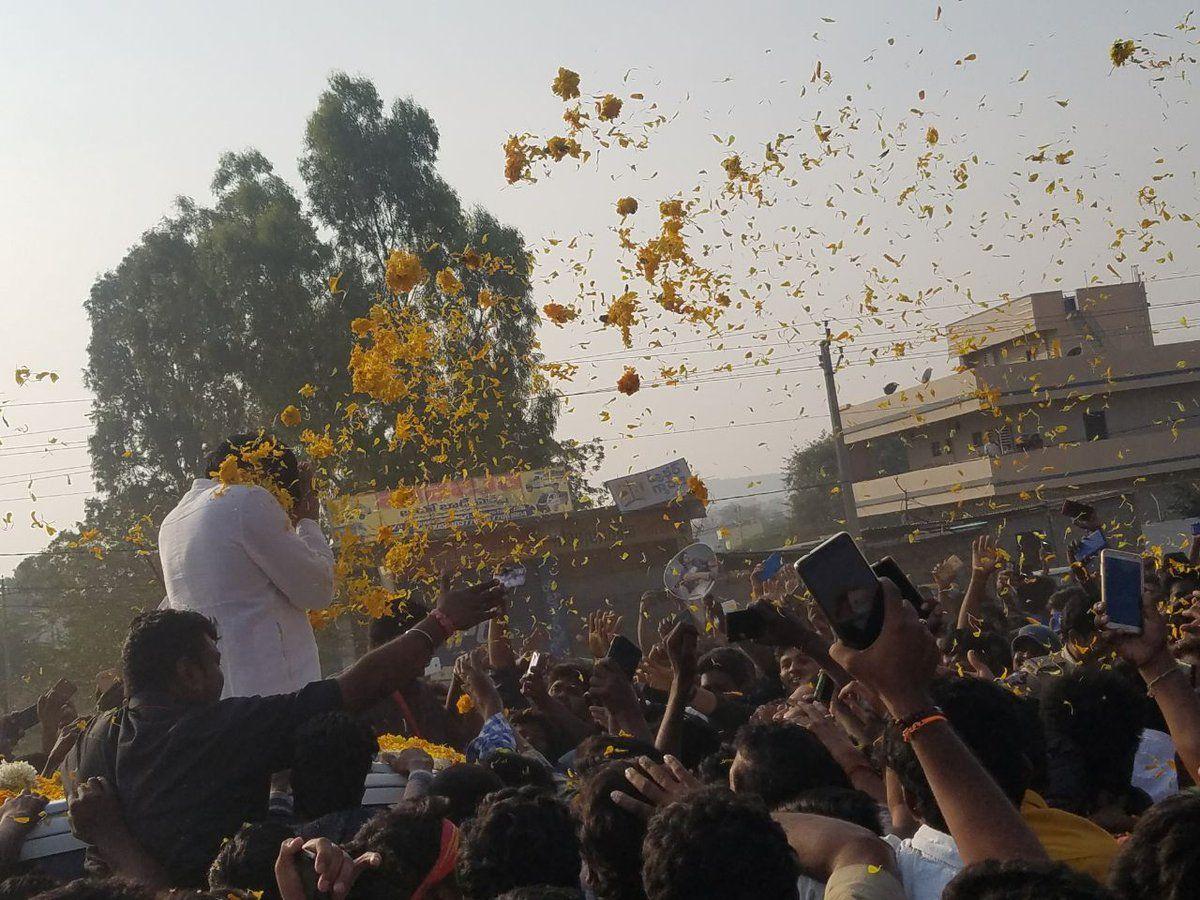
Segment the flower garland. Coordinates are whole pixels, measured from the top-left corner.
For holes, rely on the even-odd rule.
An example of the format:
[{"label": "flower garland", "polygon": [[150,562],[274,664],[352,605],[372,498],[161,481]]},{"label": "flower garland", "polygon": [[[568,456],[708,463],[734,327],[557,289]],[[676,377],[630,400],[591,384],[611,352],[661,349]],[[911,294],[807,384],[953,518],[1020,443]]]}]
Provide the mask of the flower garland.
[{"label": "flower garland", "polygon": [[424,751],[435,760],[449,764],[466,762],[465,756],[451,747],[427,741],[421,738],[389,734],[385,734],[378,737],[379,747],[381,751],[398,753],[408,749],[418,749]]}]

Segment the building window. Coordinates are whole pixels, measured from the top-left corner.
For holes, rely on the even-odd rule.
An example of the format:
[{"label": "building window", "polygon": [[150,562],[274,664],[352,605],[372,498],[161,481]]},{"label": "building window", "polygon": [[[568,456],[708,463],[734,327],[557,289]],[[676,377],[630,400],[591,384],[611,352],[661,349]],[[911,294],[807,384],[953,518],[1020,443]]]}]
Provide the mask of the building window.
[{"label": "building window", "polygon": [[942,455],[944,450],[944,444],[940,441],[933,441],[931,444],[931,449],[933,457],[938,457]]},{"label": "building window", "polygon": [[971,445],[972,444],[973,449],[978,450],[982,448],[984,443],[982,431],[976,431],[972,433]]},{"label": "building window", "polygon": [[1108,438],[1108,432],[1106,418],[1106,413],[1102,410],[1097,411],[1085,411],[1084,416],[1085,438],[1088,441],[1103,440]]}]

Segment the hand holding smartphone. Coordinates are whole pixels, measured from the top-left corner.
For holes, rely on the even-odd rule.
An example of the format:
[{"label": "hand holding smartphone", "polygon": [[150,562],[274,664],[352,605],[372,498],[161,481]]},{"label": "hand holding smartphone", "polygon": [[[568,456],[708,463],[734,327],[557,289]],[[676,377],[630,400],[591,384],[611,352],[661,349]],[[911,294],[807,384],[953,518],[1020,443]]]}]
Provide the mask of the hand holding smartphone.
[{"label": "hand holding smartphone", "polygon": [[878,636],[883,624],[883,595],[879,580],[849,533],[842,532],[823,542],[795,563],[795,570],[824,612],[838,638],[849,647],[860,650],[870,646]]},{"label": "hand holding smartphone", "polygon": [[606,656],[610,660],[632,681],[642,658],[642,652],[638,646],[621,634],[613,637]]},{"label": "hand holding smartphone", "polygon": [[1105,549],[1100,552],[1101,596],[1107,616],[1106,630],[1131,634],[1141,634],[1144,626],[1142,604],[1144,567],[1140,555]]}]

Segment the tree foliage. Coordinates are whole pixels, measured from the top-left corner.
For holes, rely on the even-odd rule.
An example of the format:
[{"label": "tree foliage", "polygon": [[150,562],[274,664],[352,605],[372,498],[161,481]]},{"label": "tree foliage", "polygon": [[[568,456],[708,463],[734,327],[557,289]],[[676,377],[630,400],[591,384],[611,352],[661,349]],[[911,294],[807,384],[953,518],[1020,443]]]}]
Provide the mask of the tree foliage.
[{"label": "tree foliage", "polygon": [[838,479],[835,447],[832,436],[826,432],[791,453],[785,464],[785,480],[789,493],[789,500],[796,536],[801,540],[819,537],[838,530],[843,523],[842,501],[838,493],[832,491]]}]

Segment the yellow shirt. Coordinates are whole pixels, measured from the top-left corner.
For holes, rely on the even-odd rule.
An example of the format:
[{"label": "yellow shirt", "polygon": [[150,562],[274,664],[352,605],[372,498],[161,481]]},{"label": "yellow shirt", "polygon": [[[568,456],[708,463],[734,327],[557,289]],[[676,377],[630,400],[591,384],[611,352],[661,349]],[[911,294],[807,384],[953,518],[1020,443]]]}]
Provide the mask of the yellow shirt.
[{"label": "yellow shirt", "polygon": [[1044,799],[1032,791],[1027,791],[1020,807],[1021,816],[1034,832],[1052,860],[1065,863],[1071,868],[1089,875],[1102,884],[1106,883],[1110,866],[1120,848],[1115,838],[1090,820],[1064,811],[1048,807]]}]

